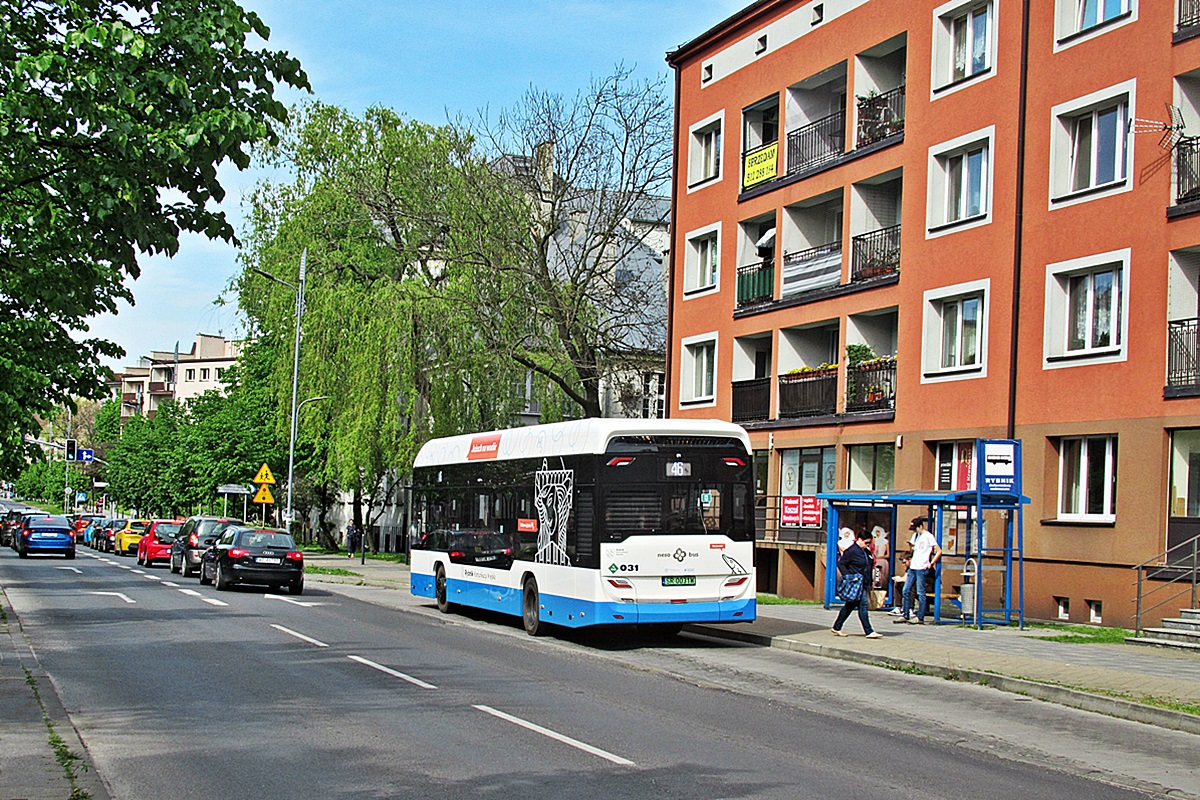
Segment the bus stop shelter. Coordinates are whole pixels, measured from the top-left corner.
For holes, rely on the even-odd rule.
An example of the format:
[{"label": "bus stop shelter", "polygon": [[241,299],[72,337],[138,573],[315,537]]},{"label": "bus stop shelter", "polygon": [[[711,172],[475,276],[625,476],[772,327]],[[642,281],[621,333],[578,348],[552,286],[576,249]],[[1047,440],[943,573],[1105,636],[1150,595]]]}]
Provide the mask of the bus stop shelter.
[{"label": "bus stop shelter", "polygon": [[[924,515],[944,554],[935,573],[930,606],[935,624],[950,619],[980,628],[985,624],[1024,625],[1023,596],[1023,510],[1029,499],[1020,493],[1020,440],[977,439],[975,449],[975,489],[960,491],[893,490],[879,491],[837,491],[817,493],[817,497],[828,502],[826,564],[824,602],[826,609],[842,604],[834,595],[837,580],[838,534],[849,511],[869,510],[890,515],[890,530],[885,575],[895,576],[896,550],[906,544],[909,518]],[[897,605],[901,602],[899,578],[893,578],[883,590],[883,605]]]}]

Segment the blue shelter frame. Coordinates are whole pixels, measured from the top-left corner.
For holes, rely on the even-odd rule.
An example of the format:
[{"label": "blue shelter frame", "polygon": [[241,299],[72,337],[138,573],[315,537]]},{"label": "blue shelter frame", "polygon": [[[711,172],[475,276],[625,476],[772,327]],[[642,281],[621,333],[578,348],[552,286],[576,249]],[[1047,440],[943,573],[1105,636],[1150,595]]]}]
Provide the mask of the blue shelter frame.
[{"label": "blue shelter frame", "polygon": [[[946,511],[966,510],[964,585],[974,585],[970,592],[962,591],[960,605],[962,622],[972,621],[977,629],[986,623],[1011,625],[1015,618],[1020,627],[1024,628],[1023,589],[1023,508],[1031,501],[1020,492],[1020,440],[977,439],[976,444],[976,489],[948,492],[918,490],[821,492],[815,496],[829,503],[824,604],[827,609],[842,604],[835,597],[838,552],[837,543],[841,511],[853,509],[891,512],[891,528],[899,543],[898,508],[915,506],[934,523],[929,527],[941,546]],[[1003,570],[1005,578],[1001,595],[1002,607],[986,607],[981,587],[983,574],[988,569]],[[984,511],[1005,511],[1003,545],[988,547],[985,541]],[[934,623],[942,622],[942,571],[936,571],[932,608]],[[896,590],[894,584],[888,587],[888,601],[893,600]],[[888,553],[894,569],[895,548]],[[988,566],[989,561],[1002,561],[1003,566]]]}]

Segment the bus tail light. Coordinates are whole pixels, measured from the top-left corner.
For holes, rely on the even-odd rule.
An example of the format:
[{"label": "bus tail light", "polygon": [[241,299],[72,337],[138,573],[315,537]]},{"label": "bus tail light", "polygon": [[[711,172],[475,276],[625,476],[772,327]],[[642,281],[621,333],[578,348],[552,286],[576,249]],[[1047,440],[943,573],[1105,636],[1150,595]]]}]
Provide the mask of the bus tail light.
[{"label": "bus tail light", "polygon": [[725,584],[726,587],[731,587],[740,586],[746,582],[749,576],[745,575],[736,576],[726,579]]},{"label": "bus tail light", "polygon": [[630,581],[622,578],[606,578],[610,585],[617,589],[632,589],[633,587]]},{"label": "bus tail light", "polygon": [[736,467],[745,467],[746,463],[743,459],[734,457],[726,457],[722,459],[727,466]]}]

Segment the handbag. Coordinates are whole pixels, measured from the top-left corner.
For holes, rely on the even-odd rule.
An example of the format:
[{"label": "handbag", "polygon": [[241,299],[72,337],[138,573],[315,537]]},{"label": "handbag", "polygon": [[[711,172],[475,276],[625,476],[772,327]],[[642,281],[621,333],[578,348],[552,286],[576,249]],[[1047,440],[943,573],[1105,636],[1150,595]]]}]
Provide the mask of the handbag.
[{"label": "handbag", "polygon": [[858,600],[862,597],[863,587],[863,576],[859,573],[841,575],[837,583],[836,590],[836,595],[844,601],[851,602]]}]

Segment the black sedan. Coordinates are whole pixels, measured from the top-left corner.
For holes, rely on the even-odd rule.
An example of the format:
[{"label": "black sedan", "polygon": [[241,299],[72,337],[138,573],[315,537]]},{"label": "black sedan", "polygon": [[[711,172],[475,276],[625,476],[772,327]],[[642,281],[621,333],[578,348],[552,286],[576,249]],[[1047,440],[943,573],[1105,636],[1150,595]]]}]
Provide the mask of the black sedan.
[{"label": "black sedan", "polygon": [[202,556],[200,567],[200,582],[205,585],[215,583],[217,590],[225,590],[238,583],[261,584],[277,588],[286,586],[291,594],[302,595],[304,584],[304,560],[292,537],[284,531],[272,529],[235,526],[226,529],[217,540]]}]

